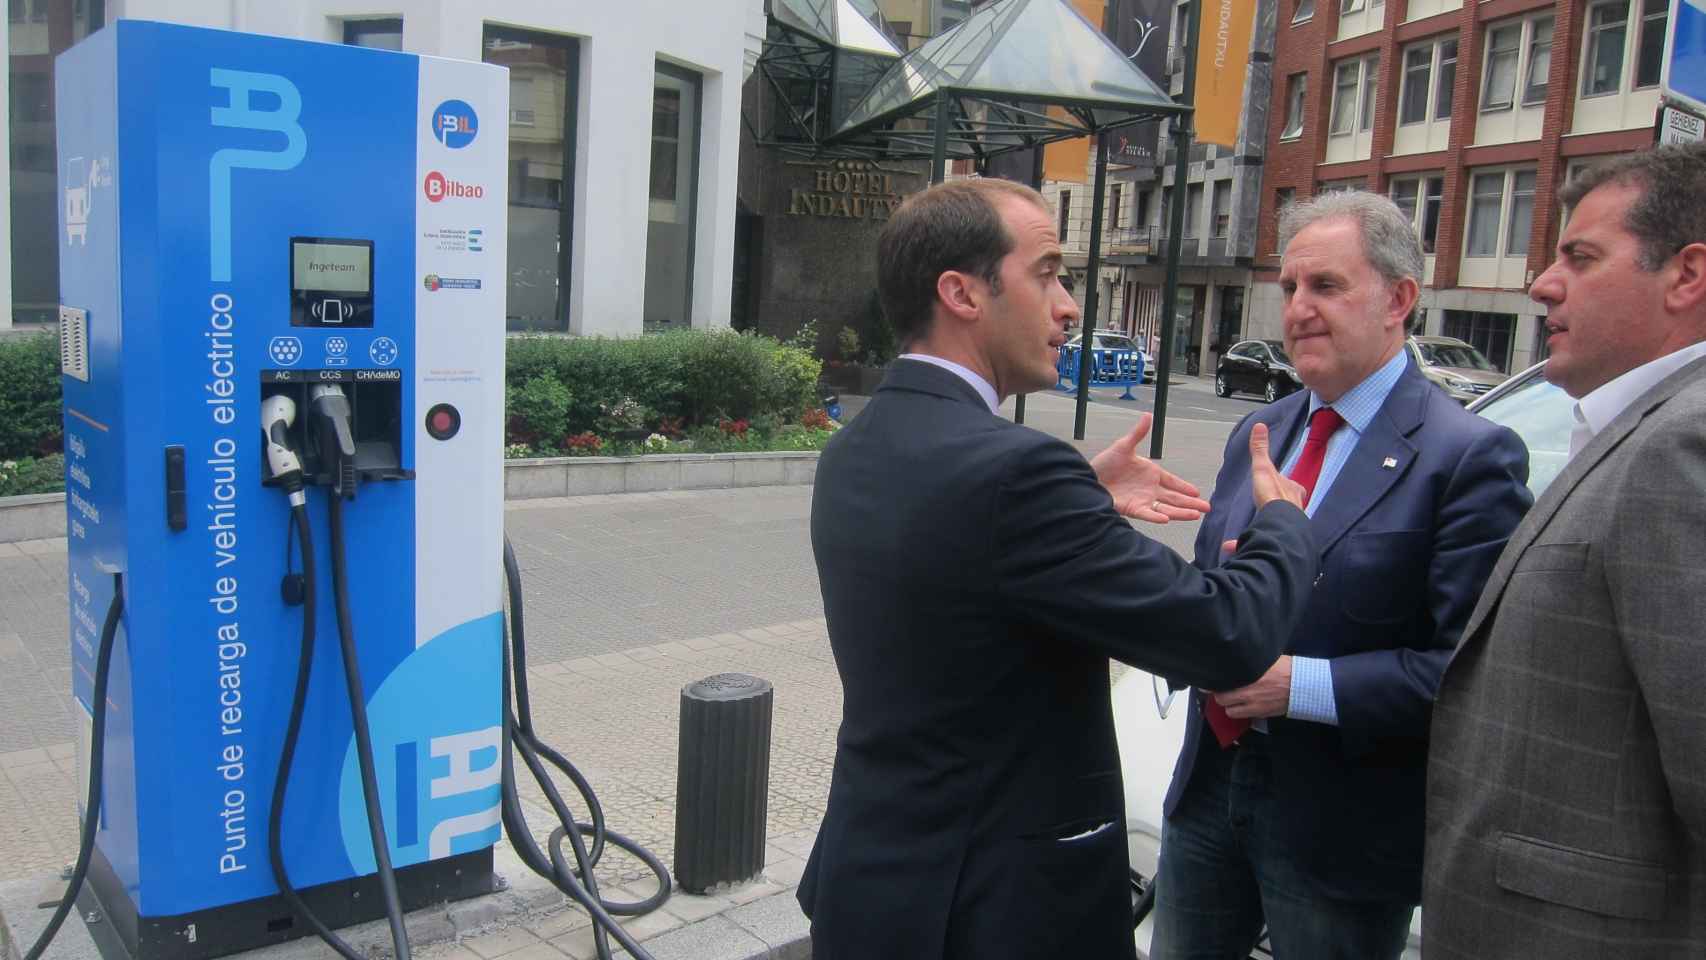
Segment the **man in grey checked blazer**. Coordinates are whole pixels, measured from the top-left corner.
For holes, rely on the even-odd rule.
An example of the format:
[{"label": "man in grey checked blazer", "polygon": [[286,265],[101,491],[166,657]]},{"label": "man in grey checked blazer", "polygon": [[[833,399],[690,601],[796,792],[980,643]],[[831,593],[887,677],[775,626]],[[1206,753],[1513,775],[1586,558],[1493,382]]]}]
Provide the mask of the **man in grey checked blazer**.
[{"label": "man in grey checked blazer", "polygon": [[1532,285],[1531,296],[1548,306],[1549,379],[1577,398],[1571,460],[1510,538],[1444,675],[1433,717],[1428,783],[1422,946],[1426,960],[1525,958],[1706,958],[1706,143],[1632,155],[1579,177],[1560,193],[1574,213],[1561,234],[1557,261]]}]

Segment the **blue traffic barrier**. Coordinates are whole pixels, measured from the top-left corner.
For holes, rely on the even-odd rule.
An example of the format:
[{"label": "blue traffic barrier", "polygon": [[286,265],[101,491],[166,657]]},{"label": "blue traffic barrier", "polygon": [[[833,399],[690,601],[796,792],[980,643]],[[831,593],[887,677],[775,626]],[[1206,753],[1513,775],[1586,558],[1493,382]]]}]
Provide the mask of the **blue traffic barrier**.
[{"label": "blue traffic barrier", "polygon": [[[1142,383],[1144,368],[1143,354],[1135,349],[1097,348],[1092,350],[1090,386],[1095,387],[1125,387],[1120,400],[1138,400],[1131,392],[1131,387]],[[1075,390],[1080,370],[1079,347],[1069,345],[1060,348],[1057,363],[1057,389],[1063,391]]]}]

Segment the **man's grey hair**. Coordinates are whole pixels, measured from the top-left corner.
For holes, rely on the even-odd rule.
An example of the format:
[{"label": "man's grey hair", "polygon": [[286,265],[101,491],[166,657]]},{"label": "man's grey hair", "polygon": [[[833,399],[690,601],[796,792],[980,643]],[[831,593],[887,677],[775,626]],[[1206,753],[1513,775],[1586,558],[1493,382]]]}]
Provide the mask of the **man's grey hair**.
[{"label": "man's grey hair", "polygon": [[1640,193],[1625,213],[1624,227],[1638,240],[1637,267],[1653,273],[1684,247],[1694,243],[1706,243],[1706,143],[1698,142],[1683,146],[1669,146],[1636,152],[1590,167],[1559,190],[1561,204],[1572,209],[1594,189],[1607,184],[1631,187]]},{"label": "man's grey hair", "polygon": [[1385,196],[1364,191],[1334,191],[1289,204],[1280,212],[1278,240],[1282,253],[1296,235],[1307,227],[1327,220],[1348,219],[1359,225],[1364,258],[1390,285],[1406,278],[1412,278],[1420,285],[1424,270],[1423,251],[1411,220],[1401,212],[1394,202]]}]

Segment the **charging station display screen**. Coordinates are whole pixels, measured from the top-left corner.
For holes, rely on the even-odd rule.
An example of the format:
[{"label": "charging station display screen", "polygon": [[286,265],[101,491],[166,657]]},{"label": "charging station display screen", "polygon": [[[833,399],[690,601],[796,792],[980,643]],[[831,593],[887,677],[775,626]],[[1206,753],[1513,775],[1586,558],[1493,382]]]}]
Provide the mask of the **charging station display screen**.
[{"label": "charging station display screen", "polygon": [[372,326],[372,275],[373,247],[371,241],[291,238],[291,276],[292,324],[298,326]]},{"label": "charging station display screen", "polygon": [[352,292],[371,295],[371,246],[302,241],[294,241],[293,246],[293,287],[298,290]]}]

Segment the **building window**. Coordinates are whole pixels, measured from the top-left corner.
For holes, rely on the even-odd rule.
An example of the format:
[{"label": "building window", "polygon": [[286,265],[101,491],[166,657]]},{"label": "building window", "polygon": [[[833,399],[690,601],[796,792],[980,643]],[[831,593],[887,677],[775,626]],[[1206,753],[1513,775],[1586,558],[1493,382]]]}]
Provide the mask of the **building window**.
[{"label": "building window", "polygon": [[1428,98],[1435,45],[1429,44],[1419,47],[1413,47],[1405,51],[1400,99],[1399,124],[1410,124],[1426,122],[1428,114]]},{"label": "building window", "polygon": [[1299,73],[1288,76],[1288,89],[1286,123],[1281,134],[1281,139],[1291,139],[1299,137],[1303,132],[1308,78],[1306,73]]},{"label": "building window", "polygon": [[402,19],[368,19],[364,20],[345,20],[343,27],[343,43],[350,45],[397,51],[402,50],[402,39],[403,23]]},{"label": "building window", "polygon": [[1121,217],[1122,185],[1114,184],[1111,188],[1109,227],[1116,229],[1121,226]]},{"label": "building window", "polygon": [[1339,63],[1335,68],[1334,93],[1329,133],[1334,136],[1348,135],[1355,130],[1368,131],[1372,126],[1375,88],[1379,59],[1377,55]]},{"label": "building window", "polygon": [[1372,129],[1375,102],[1377,92],[1379,57],[1375,55],[1363,60],[1363,72],[1360,99],[1361,103],[1359,125],[1359,131],[1367,132]]},{"label": "building window", "polygon": [[650,171],[650,197],[647,238],[644,319],[647,325],[687,324],[691,317],[699,137],[701,126],[701,77],[697,73],[658,61],[655,68]]},{"label": "building window", "polygon": [[1488,35],[1484,86],[1482,100],[1482,111],[1510,109],[1513,105],[1515,81],[1520,53],[1521,24],[1509,24],[1491,30]]},{"label": "building window", "polygon": [[1522,105],[1527,106],[1544,103],[1549,76],[1554,19],[1548,16],[1534,21],[1528,48],[1528,58]]},{"label": "building window", "polygon": [[1506,256],[1526,256],[1532,231],[1536,172],[1532,170],[1514,171],[1512,182],[1512,192],[1505,251]]},{"label": "building window", "polygon": [[1066,243],[1070,217],[1071,191],[1061,190],[1058,195],[1057,227],[1058,233],[1058,239],[1062,244]]},{"label": "building window", "polygon": [[536,98],[534,77],[511,76],[510,123],[516,126],[533,127],[536,121]]},{"label": "building window", "polygon": [[1644,0],[1638,45],[1636,71],[1634,87],[1638,89],[1657,85],[1660,79],[1668,17],[1668,8],[1666,0]]},{"label": "building window", "polygon": [[1425,192],[1421,229],[1421,239],[1424,253],[1431,254],[1435,252],[1443,200],[1443,177],[1428,177],[1425,184]]},{"label": "building window", "polygon": [[1447,310],[1442,327],[1443,335],[1469,342],[1502,372],[1508,372],[1511,346],[1516,320],[1515,315],[1452,310]]},{"label": "building window", "polygon": [[1362,190],[1365,186],[1365,180],[1359,177],[1344,180],[1323,182],[1318,185],[1317,194],[1324,194],[1336,192],[1350,192]]},{"label": "building window", "polygon": [[1434,98],[1434,119],[1446,119],[1452,115],[1455,73],[1457,64],[1458,42],[1455,38],[1439,42],[1439,67]]},{"label": "building window", "polygon": [[507,327],[512,330],[566,330],[568,325],[572,254],[579,45],[573,38],[487,26],[482,42],[482,60],[509,68],[513,99],[520,83],[534,92],[525,105],[537,111],[530,125],[511,122],[509,130],[508,249],[506,304]]},{"label": "building window", "polygon": [[1140,190],[1135,193],[1134,201],[1135,205],[1134,216],[1132,222],[1133,226],[1140,227],[1148,225],[1150,217],[1150,207],[1151,191]]},{"label": "building window", "polygon": [[1347,15],[1363,9],[1364,4],[1364,0],[1342,0],[1341,5],[1341,16]]},{"label": "building window", "polygon": [[1389,196],[1411,222],[1419,237],[1424,253],[1432,255],[1435,251],[1443,192],[1443,176],[1414,177],[1393,178],[1389,186]]},{"label": "building window", "polygon": [[[1456,62],[1457,40],[1453,38],[1427,42],[1405,50],[1398,122],[1402,125],[1417,124],[1450,117]],[[1437,64],[1438,79],[1433,83]]]},{"label": "building window", "polygon": [[1535,170],[1500,170],[1475,173],[1471,183],[1469,224],[1465,257],[1486,258],[1501,256],[1499,237],[1505,238],[1502,256],[1526,256],[1532,225],[1535,179]]},{"label": "building window", "polygon": [[1204,187],[1201,183],[1187,185],[1185,220],[1183,236],[1188,239],[1199,236],[1202,203]]},{"label": "building window", "polygon": [[1627,0],[1612,0],[1592,5],[1589,10],[1585,64],[1583,71],[1583,96],[1592,96],[1614,93],[1620,89],[1627,27],[1628,7]]},{"label": "building window", "polygon": [[1232,181],[1222,181],[1215,184],[1212,200],[1213,214],[1213,230],[1212,237],[1217,238],[1227,238],[1229,231],[1230,211],[1230,197],[1232,190]]},{"label": "building window", "polygon": [[1292,23],[1300,23],[1306,21],[1312,18],[1315,8],[1315,0],[1298,0]]},{"label": "building window", "polygon": [[1330,134],[1334,136],[1348,135],[1352,132],[1354,123],[1353,113],[1360,72],[1360,61],[1355,60],[1337,64],[1334,75],[1334,91],[1331,109]]},{"label": "building window", "polygon": [[1503,196],[1504,173],[1480,173],[1473,177],[1470,204],[1470,223],[1466,255],[1472,257],[1490,257],[1495,255],[1495,251]]}]

